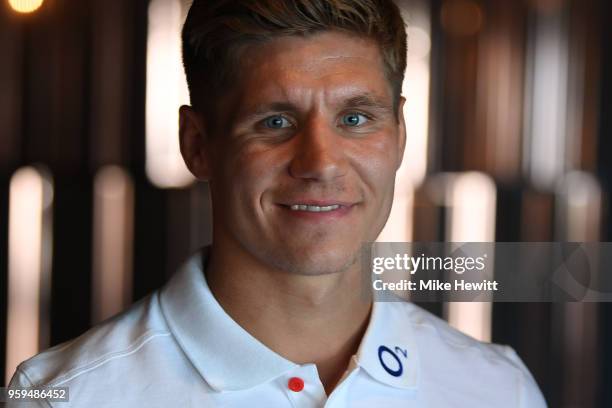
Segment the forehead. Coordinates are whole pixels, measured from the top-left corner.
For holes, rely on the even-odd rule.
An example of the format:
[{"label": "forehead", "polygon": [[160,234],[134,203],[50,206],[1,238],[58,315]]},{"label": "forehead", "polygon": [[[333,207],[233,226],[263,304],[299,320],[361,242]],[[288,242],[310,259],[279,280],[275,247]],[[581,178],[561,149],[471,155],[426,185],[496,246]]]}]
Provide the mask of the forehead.
[{"label": "forehead", "polygon": [[328,101],[352,97],[364,93],[373,94],[383,98],[391,98],[391,86],[386,77],[381,53],[376,43],[372,40],[338,32],[324,32],[305,37],[282,37],[249,47],[242,55],[236,87],[244,100],[251,101],[268,98],[302,101],[318,98]]}]

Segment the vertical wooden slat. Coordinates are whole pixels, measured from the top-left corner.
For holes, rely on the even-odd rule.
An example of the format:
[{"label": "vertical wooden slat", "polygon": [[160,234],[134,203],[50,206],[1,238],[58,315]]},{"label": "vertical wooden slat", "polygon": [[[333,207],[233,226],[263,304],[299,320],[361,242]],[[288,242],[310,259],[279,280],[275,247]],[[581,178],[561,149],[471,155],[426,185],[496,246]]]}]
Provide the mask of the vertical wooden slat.
[{"label": "vertical wooden slat", "polygon": [[1,131],[0,144],[0,171],[6,171],[17,164],[21,151],[20,141],[21,137],[22,98],[23,58],[23,26],[17,14],[9,12],[8,7],[0,7],[0,50],[2,50],[2,63],[0,63],[0,105],[0,127]]},{"label": "vertical wooden slat", "polygon": [[571,60],[573,64],[576,78],[576,106],[579,110],[575,125],[570,131],[574,132],[574,144],[576,148],[571,159],[574,169],[595,172],[597,167],[597,150],[598,146],[597,137],[599,129],[599,118],[600,112],[599,108],[601,92],[601,53],[602,43],[601,34],[602,26],[597,23],[598,17],[602,11],[599,1],[595,0],[582,1],[574,0],[571,3],[571,38],[572,56]]},{"label": "vertical wooden slat", "polygon": [[441,5],[440,14],[434,17],[440,25],[442,53],[439,81],[442,81],[443,91],[443,98],[437,101],[440,112],[440,124],[442,128],[439,141],[441,145],[441,161],[442,171],[484,170],[484,165],[481,161],[484,156],[483,143],[478,139],[479,135],[476,131],[475,121],[476,111],[476,85],[478,53],[478,41],[484,18],[480,1],[472,0],[444,0]]},{"label": "vertical wooden slat", "polygon": [[167,192],[154,188],[147,179],[145,172],[145,119],[146,59],[148,0],[136,0],[129,2],[130,6],[126,11],[128,16],[126,20],[130,28],[130,52],[132,56],[131,63],[125,67],[125,74],[129,80],[127,86],[130,110],[129,120],[126,126],[128,130],[130,143],[129,150],[129,167],[134,177],[135,187],[134,266],[133,300],[137,300],[163,284],[169,272],[165,269],[168,262],[168,240],[173,238],[168,235],[167,227],[168,207]]},{"label": "vertical wooden slat", "polygon": [[25,140],[26,140],[25,160],[48,164],[56,181],[54,216],[54,246],[52,292],[52,317],[51,343],[56,344],[80,334],[89,327],[89,290],[83,288],[89,288],[91,262],[91,178],[87,171],[88,151],[88,86],[90,22],[89,2],[74,2],[48,1],[41,9],[35,24],[29,26],[28,46],[26,50],[28,67]]},{"label": "vertical wooden slat", "polygon": [[24,50],[23,24],[16,14],[12,13],[6,5],[0,8],[0,50],[2,50],[2,63],[0,63],[0,111],[0,274],[0,368],[0,384],[4,386],[8,381],[5,374],[6,356],[8,277],[8,228],[9,182],[12,171],[18,164],[21,155],[22,111],[23,100],[22,95]]},{"label": "vertical wooden slat", "polygon": [[133,186],[131,177],[124,169],[118,166],[104,166],[96,174],[94,183],[93,234],[92,291],[92,324],[98,323],[124,310],[131,304],[132,298],[133,271],[132,267],[133,227]]},{"label": "vertical wooden slat", "polygon": [[129,87],[128,66],[131,61],[130,55],[131,45],[131,34],[128,10],[130,6],[129,2],[118,0],[92,0],[92,20],[91,67],[90,85],[91,89],[90,130],[90,152],[91,158],[90,165],[93,171],[102,165],[113,164],[125,164],[128,158],[130,134],[126,124],[130,121]]},{"label": "vertical wooden slat", "polygon": [[[563,376],[561,385],[563,406],[595,406],[599,384],[599,353],[599,332],[598,325],[599,303],[576,302],[558,305],[557,311],[562,316],[559,320],[560,336],[558,337],[563,355]],[[557,193],[556,214],[556,239],[560,241],[579,242],[598,242],[601,238],[601,192],[599,184],[593,175],[583,172],[570,172],[560,181]],[[595,269],[589,273],[592,280],[599,281],[604,277],[599,277]]]},{"label": "vertical wooden slat", "polygon": [[[523,2],[504,2],[492,1],[483,5],[485,21],[479,44],[476,110],[476,130],[478,134],[476,142],[483,144],[482,148],[478,147],[469,156],[471,160],[478,160],[472,166],[481,167],[499,181],[505,183],[515,183],[520,180],[521,168],[523,77],[525,57],[524,36],[526,17],[526,8]],[[476,147],[470,143],[471,149]]]},{"label": "vertical wooden slat", "polygon": [[[597,172],[606,192],[606,208],[604,218],[602,223],[605,227],[605,233],[602,239],[606,241],[612,241],[612,164],[610,160],[612,153],[612,44],[612,1],[600,0],[596,2],[598,8],[598,13],[592,24],[598,24],[601,29],[599,37],[601,46],[601,53],[599,69],[601,76],[597,89],[599,93],[599,107],[597,151]],[[612,406],[612,387],[608,386],[612,381],[612,348],[608,346],[612,343],[612,303],[601,304],[601,317],[599,321],[602,329],[600,340],[603,346],[601,358],[602,364],[601,382],[602,386],[600,392],[601,406],[605,407]]]}]

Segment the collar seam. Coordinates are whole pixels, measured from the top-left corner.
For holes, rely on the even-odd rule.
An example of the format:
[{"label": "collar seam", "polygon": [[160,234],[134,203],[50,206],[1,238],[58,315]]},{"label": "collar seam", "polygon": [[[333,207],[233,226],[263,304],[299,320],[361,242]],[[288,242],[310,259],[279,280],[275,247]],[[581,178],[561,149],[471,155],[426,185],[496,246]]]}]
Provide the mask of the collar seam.
[{"label": "collar seam", "polygon": [[165,288],[162,288],[159,293],[158,300],[161,314],[172,338],[176,343],[180,349],[182,354],[189,363],[193,369],[197,372],[205,383],[214,390],[218,392],[222,392],[225,390],[222,390],[217,387],[213,386],[213,384],[207,380],[205,375],[198,368],[192,359],[189,355],[186,350],[186,346],[182,342],[177,334],[172,322],[167,315],[166,304],[167,301],[166,298]]},{"label": "collar seam", "polygon": [[68,382],[81,375],[91,371],[113,360],[120,358],[129,356],[139,351],[148,343],[155,338],[162,337],[171,336],[171,333],[167,331],[153,330],[148,330],[131,343],[124,349],[107,353],[97,358],[90,362],[75,368],[67,372],[53,381],[49,382],[48,386],[59,386]]}]

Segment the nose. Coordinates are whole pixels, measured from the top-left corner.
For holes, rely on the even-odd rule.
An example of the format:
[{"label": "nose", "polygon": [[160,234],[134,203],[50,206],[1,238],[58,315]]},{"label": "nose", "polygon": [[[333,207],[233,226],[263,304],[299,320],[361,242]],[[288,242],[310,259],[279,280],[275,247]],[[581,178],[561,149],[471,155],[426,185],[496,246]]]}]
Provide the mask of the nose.
[{"label": "nose", "polygon": [[289,172],[293,177],[303,179],[321,181],[330,181],[345,174],[346,161],[340,137],[335,131],[335,129],[322,121],[312,120],[297,135],[294,155],[289,166]]}]

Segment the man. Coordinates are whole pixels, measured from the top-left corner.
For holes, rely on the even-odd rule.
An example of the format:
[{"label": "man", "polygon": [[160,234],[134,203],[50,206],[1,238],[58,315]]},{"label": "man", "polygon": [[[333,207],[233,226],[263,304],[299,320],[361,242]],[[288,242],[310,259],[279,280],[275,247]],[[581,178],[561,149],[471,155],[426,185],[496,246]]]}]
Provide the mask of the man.
[{"label": "man", "polygon": [[180,149],[192,174],[210,183],[213,206],[213,244],[192,259],[160,290],[123,313],[71,342],[49,350],[20,365],[11,385],[70,387],[70,406],[133,407],[360,407],[538,407],[546,406],[530,374],[511,348],[480,343],[453,330],[446,323],[409,303],[374,303],[362,296],[360,254],[361,243],[375,240],[386,221],[392,204],[395,173],[404,154],[405,132],[400,92],[405,64],[405,31],[399,12],[390,0],[195,0],[183,30],[184,61],[193,107],[180,107]]}]

